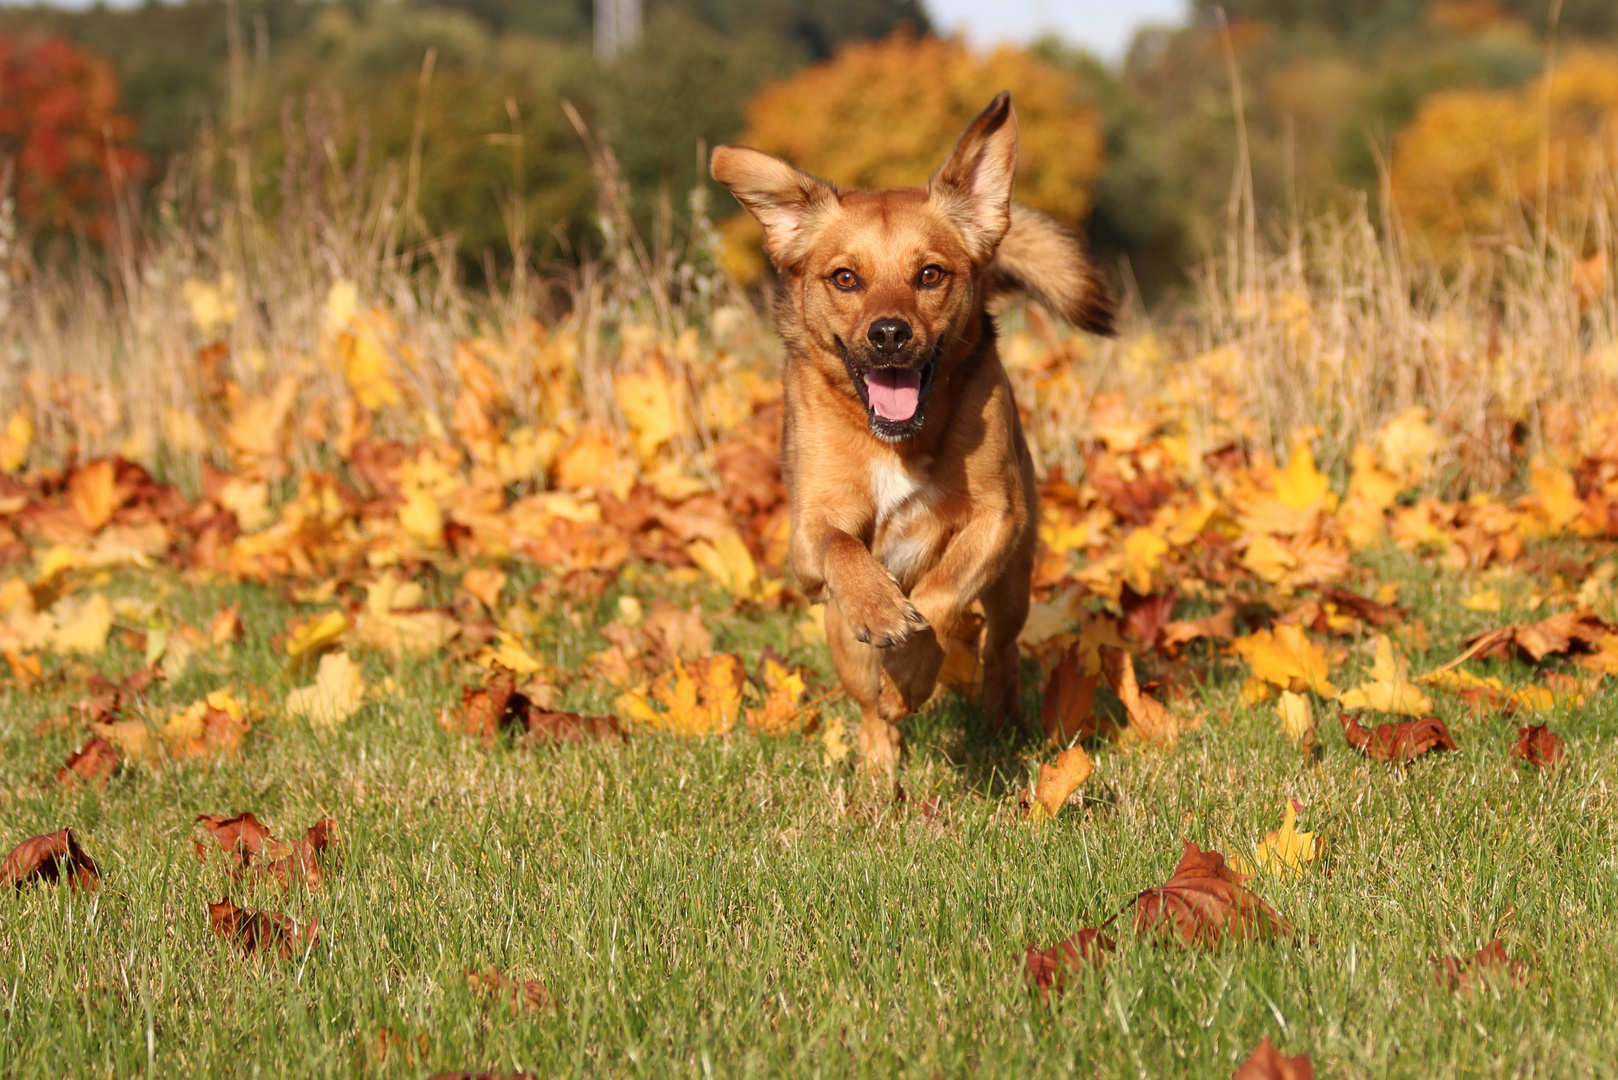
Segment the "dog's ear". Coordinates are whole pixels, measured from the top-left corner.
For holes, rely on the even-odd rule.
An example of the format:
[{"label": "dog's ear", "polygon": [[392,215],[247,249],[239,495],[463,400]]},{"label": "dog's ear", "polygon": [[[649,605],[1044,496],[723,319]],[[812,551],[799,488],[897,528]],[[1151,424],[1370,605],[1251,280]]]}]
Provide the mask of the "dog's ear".
[{"label": "dog's ear", "polygon": [[838,206],[838,192],[832,185],[800,171],[780,159],[748,147],[721,145],[712,152],[710,167],[713,178],[728,188],[764,228],[766,251],[777,267],[787,272],[794,268],[807,255],[809,234]]},{"label": "dog's ear", "polygon": [[929,181],[929,191],[942,210],[958,223],[971,249],[971,257],[980,265],[988,262],[1010,226],[1010,209],[1014,176],[1018,155],[1018,128],[1009,93],[1003,90],[966,130],[949,157]]}]

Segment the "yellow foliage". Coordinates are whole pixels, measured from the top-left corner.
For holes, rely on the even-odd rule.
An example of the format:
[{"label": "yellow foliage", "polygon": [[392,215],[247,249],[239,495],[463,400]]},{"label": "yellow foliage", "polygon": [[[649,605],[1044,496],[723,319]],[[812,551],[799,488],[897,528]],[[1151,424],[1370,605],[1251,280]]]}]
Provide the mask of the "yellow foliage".
[{"label": "yellow foliage", "polygon": [[14,473],[20,470],[26,460],[34,439],[35,429],[31,418],[20,408],[14,410],[7,419],[4,429],[0,431],[0,473]]},{"label": "yellow foliage", "polygon": [[1313,691],[1329,698],[1337,698],[1337,691],[1328,680],[1329,663],[1324,652],[1308,639],[1301,627],[1291,624],[1279,624],[1273,630],[1263,629],[1232,642],[1232,650],[1246,659],[1251,667],[1255,678],[1279,688],[1299,693]]},{"label": "yellow foliage", "polygon": [[840,185],[867,189],[924,184],[966,126],[1000,90],[1010,90],[1019,121],[1020,151],[1016,192],[1019,201],[1071,225],[1084,217],[1091,206],[1090,190],[1104,163],[1104,145],[1097,111],[1083,99],[1077,78],[1023,50],[1007,47],[986,55],[973,54],[962,43],[901,32],[883,41],[847,43],[831,60],[808,67],[789,79],[765,87],[746,107],[747,128],[738,141],[765,151]]},{"label": "yellow foliage", "polygon": [[1394,653],[1390,638],[1378,635],[1375,640],[1375,654],[1371,681],[1345,691],[1338,700],[1344,709],[1357,710],[1366,709],[1415,717],[1427,715],[1432,709],[1432,701],[1410,680],[1408,661]]},{"label": "yellow foliage", "polygon": [[285,702],[288,715],[306,717],[317,723],[334,724],[349,718],[362,706],[367,688],[359,667],[345,652],[333,652],[321,658],[315,684],[291,690]]}]

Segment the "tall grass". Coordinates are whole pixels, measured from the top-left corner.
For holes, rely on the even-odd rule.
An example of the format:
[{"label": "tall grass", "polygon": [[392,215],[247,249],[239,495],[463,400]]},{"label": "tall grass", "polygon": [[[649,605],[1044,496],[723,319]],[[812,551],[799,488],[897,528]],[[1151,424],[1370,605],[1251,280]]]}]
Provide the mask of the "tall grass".
[{"label": "tall grass", "polygon": [[[520,424],[618,423],[612,373],[655,350],[696,402],[713,374],[716,343],[729,359],[767,371],[775,361],[759,303],[723,277],[703,189],[678,212],[666,194],[655,201],[650,233],[643,233],[611,152],[568,110],[590,153],[599,193],[598,245],[567,263],[538,264],[516,201],[507,217],[514,264],[475,290],[467,286],[454,236],[433,235],[412,206],[420,161],[340,162],[333,150],[337,116],[313,106],[286,112],[273,212],[260,193],[267,166],[229,136],[205,138],[194,155],[175,164],[143,204],[127,203],[120,245],[104,259],[48,267],[29,264],[6,202],[0,206],[0,298],[7,332],[0,339],[0,401],[33,419],[39,463],[116,452],[160,464],[184,480],[201,460],[229,454],[212,435],[239,401],[292,383],[293,419],[345,399],[344,355],[329,313],[334,290],[351,284],[361,312],[374,312],[403,389],[403,400],[379,411],[377,429],[407,438],[449,431],[460,386],[454,361],[456,342],[475,337],[497,342],[514,361],[496,369]],[[1608,279],[1618,174],[1607,169],[1566,190],[1541,214],[1525,210],[1508,234],[1473,240],[1458,259],[1435,256],[1393,214],[1361,200],[1350,209],[1267,229],[1249,193],[1232,199],[1226,245],[1192,269],[1193,298],[1170,311],[1131,311],[1117,343],[1084,343],[1049,335],[1078,379],[1037,394],[1035,433],[1046,465],[1070,461],[1095,427],[1097,394],[1144,409],[1171,393],[1194,444],[1206,450],[1235,434],[1283,456],[1296,431],[1318,429],[1326,464],[1339,467],[1390,418],[1422,406],[1451,437],[1440,461],[1461,486],[1495,486],[1508,478],[1507,435],[1539,440],[1550,410],[1565,429],[1618,372],[1618,308]],[[539,393],[541,368],[566,367],[565,393]],[[711,436],[709,418],[692,415],[699,443]],[[213,319],[199,317],[199,299],[217,298]],[[293,438],[295,462],[316,452]]]}]

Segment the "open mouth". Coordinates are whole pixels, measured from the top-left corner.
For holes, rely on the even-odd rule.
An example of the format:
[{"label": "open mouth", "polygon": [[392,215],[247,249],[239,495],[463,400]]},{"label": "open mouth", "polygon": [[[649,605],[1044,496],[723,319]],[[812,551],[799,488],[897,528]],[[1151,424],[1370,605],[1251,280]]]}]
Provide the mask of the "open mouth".
[{"label": "open mouth", "polygon": [[872,433],[887,441],[897,441],[913,437],[922,426],[926,401],[936,368],[936,353],[922,368],[883,367],[862,371],[858,369],[845,348],[843,358],[868,415],[868,426]]}]

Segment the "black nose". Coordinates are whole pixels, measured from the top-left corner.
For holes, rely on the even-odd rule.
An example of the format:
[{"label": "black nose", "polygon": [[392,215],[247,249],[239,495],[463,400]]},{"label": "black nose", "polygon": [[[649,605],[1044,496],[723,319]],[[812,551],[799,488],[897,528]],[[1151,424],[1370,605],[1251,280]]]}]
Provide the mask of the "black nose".
[{"label": "black nose", "polygon": [[880,353],[898,353],[913,337],[912,330],[906,322],[896,319],[886,319],[873,322],[869,328],[867,336]]}]

